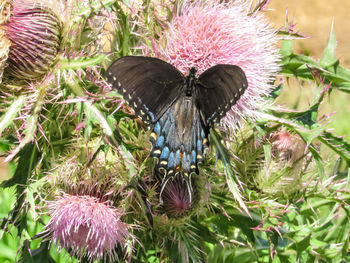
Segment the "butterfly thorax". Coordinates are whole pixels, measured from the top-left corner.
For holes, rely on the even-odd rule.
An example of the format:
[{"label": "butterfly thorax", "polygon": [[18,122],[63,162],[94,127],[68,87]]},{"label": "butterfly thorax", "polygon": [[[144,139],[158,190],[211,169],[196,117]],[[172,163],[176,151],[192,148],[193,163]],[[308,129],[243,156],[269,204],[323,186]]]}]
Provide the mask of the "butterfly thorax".
[{"label": "butterfly thorax", "polygon": [[186,94],[187,97],[191,97],[193,92],[193,88],[195,87],[196,78],[196,74],[197,70],[195,67],[191,67],[189,71],[189,73],[187,77],[185,78]]}]

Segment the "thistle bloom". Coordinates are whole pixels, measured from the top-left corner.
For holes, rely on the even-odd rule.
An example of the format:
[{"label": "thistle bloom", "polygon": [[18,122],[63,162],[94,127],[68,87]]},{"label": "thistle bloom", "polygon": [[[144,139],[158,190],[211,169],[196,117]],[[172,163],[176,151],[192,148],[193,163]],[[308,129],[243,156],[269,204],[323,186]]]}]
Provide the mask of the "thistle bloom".
[{"label": "thistle bloom", "polygon": [[269,26],[263,15],[257,12],[249,15],[249,5],[245,0],[233,1],[227,1],[209,0],[204,2],[202,1],[186,2],[170,23],[167,31],[154,44],[154,51],[157,56],[169,62],[187,75],[190,68],[194,66],[198,69],[198,74],[217,64],[230,64],[237,65],[242,68],[246,75],[249,87],[236,105],[234,105],[224,119],[223,124],[234,127],[237,122],[237,116],[256,118],[266,103],[264,97],[269,95],[273,87],[271,83],[274,79],[279,68],[277,63],[279,58],[278,49],[274,46],[276,42],[275,33]]},{"label": "thistle bloom", "polygon": [[163,206],[162,207],[165,213],[170,217],[177,218],[185,216],[191,211],[196,200],[196,188],[195,190],[196,185],[193,184],[193,180],[188,179],[191,180],[191,184],[186,180],[184,178],[182,174],[177,174],[174,178],[170,179],[166,184],[162,193]]},{"label": "thistle bloom", "polygon": [[113,260],[116,258],[116,246],[124,247],[127,238],[131,236],[128,230],[128,226],[120,220],[121,214],[117,209],[93,196],[83,195],[79,196],[64,194],[54,201],[48,204],[51,218],[46,228],[51,235],[55,243],[58,243],[60,247],[66,249],[79,258],[86,257],[91,261],[103,258]]},{"label": "thistle bloom", "polygon": [[42,4],[33,2],[16,0],[11,2],[2,0],[1,6],[2,30],[3,33],[0,32],[1,42],[5,41],[11,43],[8,54],[6,72],[8,75],[22,79],[35,79],[45,74],[56,59],[60,44],[61,24],[60,20],[56,14],[50,9]]},{"label": "thistle bloom", "polygon": [[291,135],[288,131],[284,130],[282,130],[275,134],[276,138],[276,139],[273,143],[274,147],[281,151],[286,151],[292,148],[293,144],[294,144],[293,139]]},{"label": "thistle bloom", "polygon": [[306,145],[299,136],[291,133],[284,128],[272,134],[272,152],[275,158],[279,158],[283,165],[287,163],[292,164],[304,155],[306,147]]},{"label": "thistle bloom", "polygon": [[305,163],[302,158],[305,153],[306,145],[299,136],[291,133],[285,129],[282,129],[272,134],[271,138],[272,146],[271,144],[272,157],[269,163],[265,164],[263,168],[260,171],[261,186],[265,192],[276,194],[290,194],[300,189],[301,185],[301,178],[300,176],[301,170],[305,168]]}]

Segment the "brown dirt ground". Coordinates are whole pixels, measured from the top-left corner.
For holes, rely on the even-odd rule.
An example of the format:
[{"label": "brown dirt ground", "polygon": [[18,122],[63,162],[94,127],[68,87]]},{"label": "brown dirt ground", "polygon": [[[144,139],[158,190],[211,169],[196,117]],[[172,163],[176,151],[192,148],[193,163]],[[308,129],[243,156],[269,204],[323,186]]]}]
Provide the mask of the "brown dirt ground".
[{"label": "brown dirt ground", "polygon": [[[310,39],[300,40],[296,41],[295,50],[296,52],[301,53],[308,51],[313,57],[318,58],[322,55],[322,52],[327,42],[332,23],[334,20],[334,29],[338,42],[338,50],[337,55],[341,62],[345,67],[350,68],[350,17],[349,13],[350,9],[350,1],[338,0],[272,0],[266,13],[267,17],[271,20],[273,26],[278,28],[284,25],[287,9],[289,20],[293,20],[299,32],[311,37]],[[9,172],[7,168],[7,164],[2,163],[0,158],[0,179],[9,177]]]}]

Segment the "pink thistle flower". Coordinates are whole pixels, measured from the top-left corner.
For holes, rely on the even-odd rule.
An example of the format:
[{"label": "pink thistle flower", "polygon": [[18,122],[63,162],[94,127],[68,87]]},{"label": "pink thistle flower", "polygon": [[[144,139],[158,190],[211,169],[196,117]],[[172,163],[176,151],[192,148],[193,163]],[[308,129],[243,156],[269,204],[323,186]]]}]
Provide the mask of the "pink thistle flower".
[{"label": "pink thistle flower", "polygon": [[269,28],[269,24],[261,13],[255,12],[249,16],[249,4],[244,0],[221,3],[217,0],[186,2],[170,23],[168,29],[153,46],[156,55],[172,64],[186,75],[191,67],[196,67],[199,74],[217,64],[230,64],[237,65],[242,68],[246,75],[249,87],[239,101],[231,109],[223,120],[223,124],[233,127],[237,124],[237,117],[255,118],[259,116],[258,112],[262,110],[267,103],[264,97],[269,95],[273,88],[272,84],[279,69],[278,62],[279,58],[278,49],[274,46],[276,42],[275,31]]},{"label": "pink thistle flower", "polygon": [[64,194],[54,201],[50,202],[48,206],[51,216],[50,220],[46,227],[52,237],[54,243],[59,244],[60,248],[66,249],[79,258],[87,258],[91,261],[102,259],[114,260],[117,256],[116,246],[126,247],[126,240],[132,236],[128,230],[128,225],[121,221],[122,213],[117,209],[106,202],[102,202],[101,198],[85,195],[79,196]]},{"label": "pink thistle flower", "polygon": [[271,134],[272,142],[272,152],[275,157],[279,159],[279,163],[284,162],[288,162],[293,163],[305,154],[306,145],[299,136],[290,132],[284,128],[283,128]]},{"label": "pink thistle flower", "polygon": [[290,149],[294,143],[294,141],[291,135],[288,131],[284,130],[282,130],[276,134],[276,139],[273,143],[274,146],[278,149],[282,151],[286,151]]},{"label": "pink thistle flower", "polygon": [[[42,3],[16,0],[12,1],[7,1],[3,1],[10,3],[11,8],[5,10],[6,16],[2,14],[0,18],[4,18],[4,25],[3,30],[6,34],[6,38],[10,41],[11,45],[9,49],[6,72],[11,76],[27,80],[36,79],[46,73],[55,61],[59,50],[62,26],[58,16],[53,10]],[[0,36],[4,39],[5,35],[0,33]],[[7,11],[11,10],[10,15]]]},{"label": "pink thistle flower", "polygon": [[165,213],[170,217],[177,218],[186,216],[192,209],[197,199],[195,195],[196,195],[196,185],[193,184],[193,180],[188,179],[192,181],[191,184],[184,179],[183,175],[179,174],[174,178],[169,180],[166,184],[162,193],[163,206],[162,207]]}]

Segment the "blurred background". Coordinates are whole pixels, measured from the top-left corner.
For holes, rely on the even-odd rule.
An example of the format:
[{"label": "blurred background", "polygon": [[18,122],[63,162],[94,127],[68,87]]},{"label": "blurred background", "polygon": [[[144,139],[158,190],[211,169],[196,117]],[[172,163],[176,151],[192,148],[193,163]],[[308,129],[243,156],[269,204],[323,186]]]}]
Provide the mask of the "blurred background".
[{"label": "blurred background", "polygon": [[[337,39],[337,57],[340,61],[340,64],[346,68],[350,69],[350,21],[349,17],[350,1],[334,0],[271,0],[265,15],[271,20],[273,27],[278,28],[284,25],[287,12],[289,21],[293,21],[297,32],[310,37],[306,39],[294,41],[294,52],[296,53],[309,55],[317,60],[321,57],[328,40],[332,25]],[[334,114],[327,128],[333,128],[335,133],[340,136],[345,136],[346,141],[350,142],[350,123],[349,119],[350,109],[350,94],[345,93],[334,89],[321,107],[321,114],[335,113]],[[311,103],[312,95],[316,88],[305,83],[301,86],[297,81],[289,80],[289,86],[285,85],[279,100],[279,103],[300,109]]]},{"label": "blurred background", "polygon": [[[333,22],[333,26],[338,42],[337,54],[341,64],[347,68],[350,68],[350,18],[349,20],[350,1],[336,0],[271,0],[268,10],[265,11],[266,15],[271,21],[272,25],[276,28],[282,27],[285,23],[286,15],[287,10],[289,21],[293,21],[298,32],[311,37],[303,40],[297,40],[294,47],[296,53],[309,54],[316,59],[320,58],[327,41]],[[350,125],[349,121],[350,107],[350,95],[343,92],[332,91],[326,103],[322,105],[322,113],[328,113],[335,112],[329,127],[333,127],[337,135],[344,135],[348,142],[350,142]],[[294,81],[290,81],[290,86],[284,88],[279,104],[292,105],[300,109],[310,103],[314,87],[309,87],[306,85],[301,88],[299,84]],[[10,176],[8,165],[4,163],[0,156],[0,181],[5,179]]]},{"label": "blurred background", "polygon": [[270,0],[269,8],[266,12],[267,17],[271,20],[272,25],[277,28],[284,25],[284,23],[286,16],[286,10],[288,13],[289,21],[294,21],[297,31],[311,37],[308,39],[295,41],[295,51],[298,53],[302,53],[309,52],[312,57],[319,58],[322,54],[324,47],[327,42],[332,23],[334,23],[333,27],[337,38],[338,44],[337,55],[343,66],[350,68],[350,21],[349,17],[350,1],[336,0]]}]

